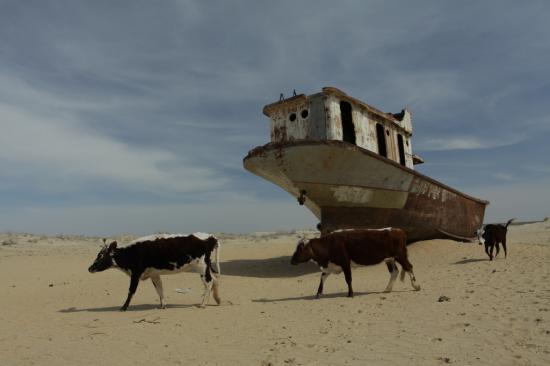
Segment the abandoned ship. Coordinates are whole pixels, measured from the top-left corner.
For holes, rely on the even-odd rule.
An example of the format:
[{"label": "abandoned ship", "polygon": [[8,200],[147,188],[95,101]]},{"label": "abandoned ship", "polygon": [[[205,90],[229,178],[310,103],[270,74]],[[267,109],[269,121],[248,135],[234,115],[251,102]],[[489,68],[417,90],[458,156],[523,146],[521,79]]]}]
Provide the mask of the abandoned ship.
[{"label": "abandoned ship", "polygon": [[271,142],[250,151],[243,161],[244,167],[251,172],[279,186],[295,197],[319,219],[322,234],[341,229],[399,227],[406,231],[409,242],[439,238],[470,240],[483,222],[485,208],[489,202],[470,196],[437,181],[414,170],[414,165],[424,162],[421,158],[413,154],[411,141],[412,133],[411,113],[406,109],[397,114],[385,113],[332,87],[325,87],[321,92],[308,96],[301,94],[264,106],[263,112],[271,121]]}]

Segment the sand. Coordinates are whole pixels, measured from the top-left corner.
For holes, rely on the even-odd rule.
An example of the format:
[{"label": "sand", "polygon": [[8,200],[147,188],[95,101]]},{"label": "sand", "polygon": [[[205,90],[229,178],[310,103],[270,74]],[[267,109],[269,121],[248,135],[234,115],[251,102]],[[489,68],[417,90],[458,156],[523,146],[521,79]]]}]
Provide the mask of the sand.
[{"label": "sand", "polygon": [[[550,359],[550,222],[510,227],[508,259],[501,254],[491,263],[479,245],[443,240],[423,241],[409,246],[409,256],[422,291],[413,291],[408,280],[396,283],[392,293],[382,293],[389,277],[384,264],[352,270],[356,298],[347,298],[343,275],[329,277],[325,285],[325,297],[314,299],[319,279],[319,270],[311,263],[295,267],[288,264],[298,236],[311,233],[260,233],[248,235],[222,235],[222,305],[198,309],[203,286],[197,273],[186,273],[163,277],[168,306],[165,310],[157,309],[158,298],[150,281],[142,281],[127,312],[118,311],[126,297],[129,278],[117,269],[91,275],[87,270],[99,250],[100,239],[74,236],[47,237],[24,234],[0,233],[0,365],[442,365],[549,365]],[[134,237],[128,236],[118,241],[130,241]],[[449,301],[439,301],[444,295]]]}]

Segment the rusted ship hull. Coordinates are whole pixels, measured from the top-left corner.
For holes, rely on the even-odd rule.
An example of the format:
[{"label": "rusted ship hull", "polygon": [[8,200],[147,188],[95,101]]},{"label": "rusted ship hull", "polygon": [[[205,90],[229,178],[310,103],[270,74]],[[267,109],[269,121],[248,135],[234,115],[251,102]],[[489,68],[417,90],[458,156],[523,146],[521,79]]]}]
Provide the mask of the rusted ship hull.
[{"label": "rusted ship hull", "polygon": [[469,196],[406,167],[360,147],[342,141],[298,141],[280,144],[272,143],[253,149],[244,159],[244,168],[276,184],[297,198],[301,197],[303,202],[321,222],[322,232],[326,233],[337,229],[399,227],[407,232],[409,242],[437,238],[471,239],[483,222],[485,208],[488,202]]}]

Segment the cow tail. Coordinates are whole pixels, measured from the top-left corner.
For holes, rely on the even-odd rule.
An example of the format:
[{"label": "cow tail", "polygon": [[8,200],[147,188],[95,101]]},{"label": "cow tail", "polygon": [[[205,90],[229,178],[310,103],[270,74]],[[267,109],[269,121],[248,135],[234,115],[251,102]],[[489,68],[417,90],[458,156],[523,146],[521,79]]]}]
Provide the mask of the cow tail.
[{"label": "cow tail", "polygon": [[216,249],[216,270],[217,268],[218,277],[222,276],[221,275],[220,262],[220,244],[221,243],[217,242]]},{"label": "cow tail", "polygon": [[514,218],[513,218],[509,220],[508,221],[505,226],[505,228],[507,228],[511,222],[512,222],[516,219]]},{"label": "cow tail", "polygon": [[402,268],[400,274],[400,281],[402,282],[404,281],[406,272],[405,269]]}]

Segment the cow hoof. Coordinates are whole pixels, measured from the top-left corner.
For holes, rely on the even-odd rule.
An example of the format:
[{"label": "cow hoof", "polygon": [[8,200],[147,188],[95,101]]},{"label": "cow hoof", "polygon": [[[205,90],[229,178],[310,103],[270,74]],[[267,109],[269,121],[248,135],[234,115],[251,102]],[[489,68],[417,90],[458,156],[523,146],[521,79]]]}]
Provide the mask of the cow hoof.
[{"label": "cow hoof", "polygon": [[413,287],[415,291],[419,291],[421,289],[420,285],[417,285],[413,286]]},{"label": "cow hoof", "polygon": [[118,310],[121,312],[125,312],[127,309],[127,307],[122,307]]},{"label": "cow hoof", "polygon": [[204,304],[200,304],[196,306],[199,308],[204,309],[206,308],[206,305]]},{"label": "cow hoof", "polygon": [[393,289],[389,289],[387,288],[382,292],[386,293],[390,293],[392,290]]},{"label": "cow hoof", "polygon": [[157,308],[159,309],[166,309],[166,305],[162,305]]}]

